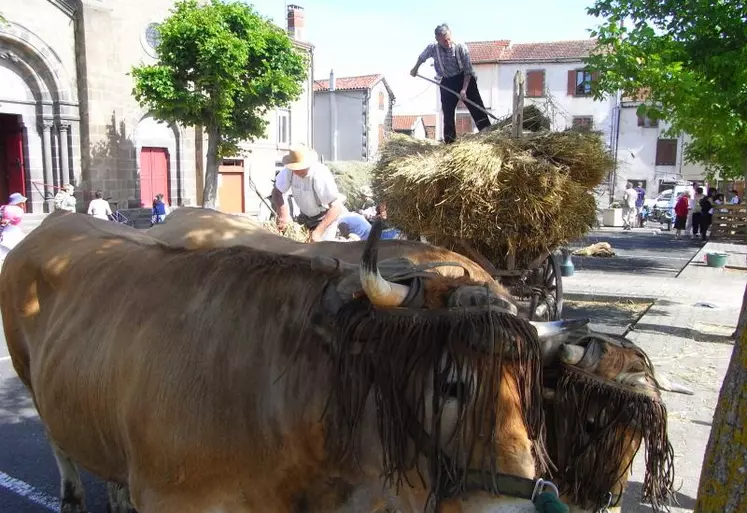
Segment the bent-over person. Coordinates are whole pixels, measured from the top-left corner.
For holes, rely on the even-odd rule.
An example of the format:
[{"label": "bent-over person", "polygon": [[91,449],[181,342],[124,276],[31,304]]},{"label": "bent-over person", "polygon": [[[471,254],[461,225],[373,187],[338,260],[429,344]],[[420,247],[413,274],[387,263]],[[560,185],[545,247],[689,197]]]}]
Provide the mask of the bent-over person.
[{"label": "bent-over person", "polygon": [[290,189],[300,211],[298,222],[310,230],[310,241],[335,240],[340,216],[346,212],[337,186],[332,173],[327,166],[319,162],[316,152],[301,145],[295,145],[283,159],[284,168],[277,175],[272,195],[277,214],[276,221],[279,229],[283,231],[291,220],[290,211],[284,196]]}]

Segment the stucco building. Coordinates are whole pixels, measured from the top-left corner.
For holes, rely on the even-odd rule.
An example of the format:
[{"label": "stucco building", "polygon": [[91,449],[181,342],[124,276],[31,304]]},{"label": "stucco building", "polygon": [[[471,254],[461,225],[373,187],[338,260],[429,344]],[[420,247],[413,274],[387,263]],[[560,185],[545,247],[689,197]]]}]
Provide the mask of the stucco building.
[{"label": "stucco building", "polygon": [[336,77],[330,72],[330,80],[315,80],[314,85],[314,148],[325,160],[340,161],[355,160],[364,161],[376,158],[379,148],[385,137],[392,129],[392,115],[395,97],[384,76],[380,74],[350,77]]}]

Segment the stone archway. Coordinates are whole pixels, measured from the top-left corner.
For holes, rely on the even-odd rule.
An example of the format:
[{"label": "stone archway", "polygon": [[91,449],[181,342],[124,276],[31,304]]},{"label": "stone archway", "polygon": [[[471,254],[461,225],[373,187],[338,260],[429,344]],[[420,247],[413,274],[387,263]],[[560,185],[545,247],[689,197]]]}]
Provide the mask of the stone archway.
[{"label": "stone archway", "polygon": [[21,133],[23,149],[22,165],[24,192],[29,199],[27,204],[30,212],[49,212],[56,188],[73,181],[80,173],[79,120],[79,108],[76,84],[55,53],[41,38],[20,24],[9,22],[0,27],[0,114],[5,115],[4,127],[11,126],[10,117],[18,118],[17,129]]}]

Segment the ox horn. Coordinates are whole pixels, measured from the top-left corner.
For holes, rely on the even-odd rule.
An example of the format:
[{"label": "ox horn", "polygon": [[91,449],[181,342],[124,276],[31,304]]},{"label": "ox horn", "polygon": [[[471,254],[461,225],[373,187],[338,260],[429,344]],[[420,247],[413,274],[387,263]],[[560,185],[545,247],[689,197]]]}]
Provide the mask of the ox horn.
[{"label": "ox horn", "polygon": [[655,374],[655,379],[660,390],[664,390],[675,393],[679,393],[689,395],[694,395],[694,391],[691,389],[683,385],[676,382],[672,381],[668,378],[666,376]]},{"label": "ox horn", "polygon": [[583,319],[576,319],[545,322],[530,321],[530,324],[535,327],[540,340],[548,338],[575,330],[587,325],[591,321],[587,318]]},{"label": "ox horn", "polygon": [[400,284],[392,283],[384,279],[379,272],[377,264],[378,252],[378,244],[382,231],[382,225],[381,220],[377,220],[372,227],[361,259],[360,270],[360,279],[363,290],[373,305],[381,307],[397,307],[401,305],[409,293],[409,287]]}]

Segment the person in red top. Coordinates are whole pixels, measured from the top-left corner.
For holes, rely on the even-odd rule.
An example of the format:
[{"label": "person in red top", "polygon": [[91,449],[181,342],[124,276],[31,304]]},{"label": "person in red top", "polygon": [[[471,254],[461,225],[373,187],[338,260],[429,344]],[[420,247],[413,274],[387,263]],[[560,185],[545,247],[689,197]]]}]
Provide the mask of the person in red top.
[{"label": "person in red top", "polygon": [[675,218],[674,226],[675,230],[675,238],[679,239],[682,230],[685,230],[688,216],[689,206],[689,197],[684,193],[680,193],[674,208]]}]

